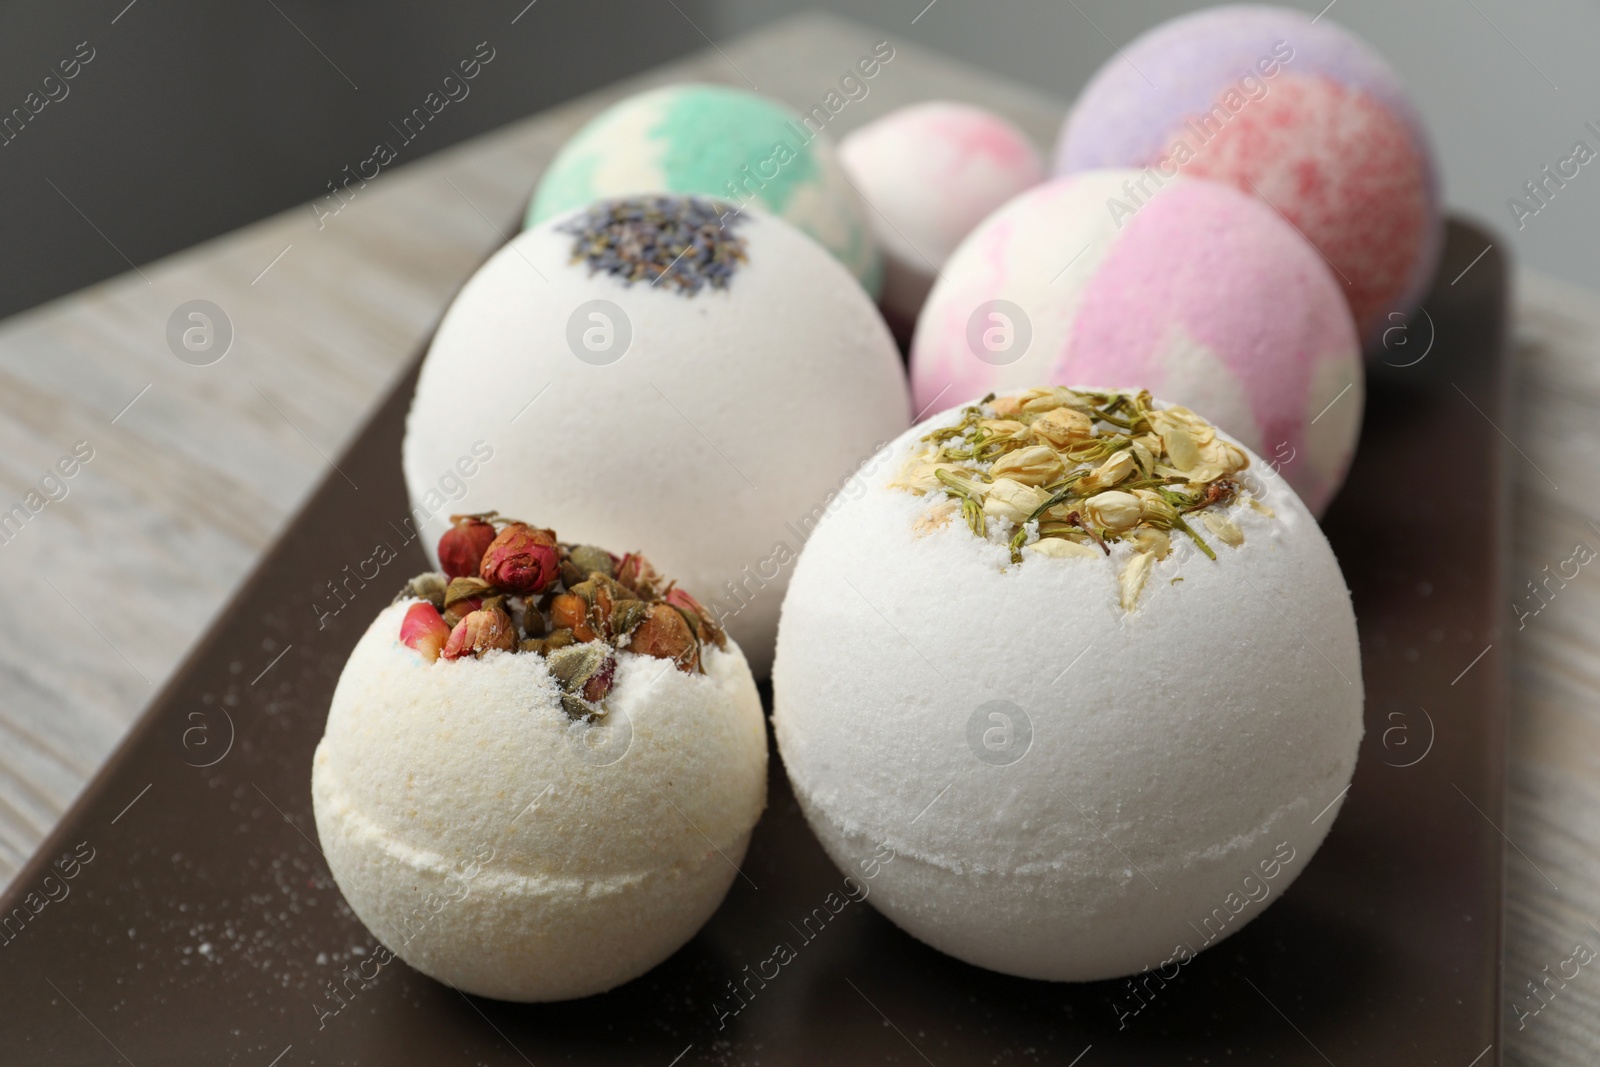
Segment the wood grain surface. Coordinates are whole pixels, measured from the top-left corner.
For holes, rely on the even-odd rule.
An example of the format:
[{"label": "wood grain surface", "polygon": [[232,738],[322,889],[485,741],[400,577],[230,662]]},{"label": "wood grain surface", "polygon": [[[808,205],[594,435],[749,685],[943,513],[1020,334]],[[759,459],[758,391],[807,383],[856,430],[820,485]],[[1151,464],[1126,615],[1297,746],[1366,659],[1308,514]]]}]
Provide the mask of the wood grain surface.
[{"label": "wood grain surface", "polygon": [[[834,118],[835,135],[904,104],[934,96],[968,100],[1003,112],[1048,148],[1065,105],[935,55],[888,34],[808,14],[379,176],[336,215],[321,219],[307,205],[0,323],[0,519],[17,504],[25,515],[0,528],[0,572],[13,620],[0,647],[0,883],[8,880],[136,720],[317,481],[338,474],[332,462],[411,359],[469,272],[513,232],[541,167],[575,128],[612,99],[646,86],[688,78],[756,87],[801,108],[820,102],[850,65],[888,35],[897,52],[860,99]],[[1508,866],[1505,1062],[1519,1064],[1592,1064],[1600,1052],[1600,958],[1570,978],[1575,945],[1600,950],[1600,583],[1600,560],[1566,581],[1577,545],[1600,551],[1600,309],[1596,296],[1524,272],[1516,301],[1518,384],[1515,424],[1492,429],[1512,442],[1516,478],[1512,583],[1503,630],[1515,656]],[[180,305],[199,298],[220,306],[232,326],[232,345],[215,364],[192,366],[168,348],[168,322]],[[254,677],[283,650],[265,647],[232,671]],[[114,244],[116,219],[84,219]]]}]

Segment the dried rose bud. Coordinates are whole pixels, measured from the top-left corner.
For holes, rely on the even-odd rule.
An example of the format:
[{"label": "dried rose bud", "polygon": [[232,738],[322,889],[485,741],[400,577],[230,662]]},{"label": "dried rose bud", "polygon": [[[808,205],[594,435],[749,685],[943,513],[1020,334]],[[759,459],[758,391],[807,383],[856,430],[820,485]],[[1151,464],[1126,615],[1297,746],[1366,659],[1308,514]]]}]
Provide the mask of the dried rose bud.
[{"label": "dried rose bud", "polygon": [[502,609],[494,607],[472,612],[462,619],[451,632],[442,653],[445,659],[452,660],[468,655],[480,657],[486,652],[497,649],[509,651],[516,647],[516,637],[512,620]]},{"label": "dried rose bud", "polygon": [[473,577],[459,577],[451,580],[445,593],[443,607],[443,618],[447,625],[454,627],[467,615],[482,608],[491,591],[491,587],[480,579]]},{"label": "dried rose bud", "polygon": [[645,594],[651,593],[660,581],[660,577],[648,560],[640,553],[628,553],[617,565],[615,571],[616,580],[636,593]]},{"label": "dried rose bud", "polygon": [[[689,617],[691,627],[696,630],[696,635],[703,638],[708,637],[721,648],[726,648],[726,636],[711,614],[696,598],[680,587],[675,586],[665,594],[664,601]],[[697,627],[694,620],[698,620]]]},{"label": "dried rose bud", "polygon": [[590,641],[595,639],[595,635],[588,622],[589,605],[582,597],[572,593],[564,593],[555,597],[550,605],[552,628],[571,630],[575,638],[580,641]]},{"label": "dried rose bud", "polygon": [[426,572],[411,579],[396,598],[396,602],[409,598],[421,599],[431,602],[434,607],[442,610],[445,605],[445,596],[447,589],[447,580],[442,574],[435,572]]},{"label": "dried rose bud", "polygon": [[646,602],[635,599],[622,599],[615,602],[610,619],[611,632],[615,637],[628,634],[641,623],[648,612],[649,606]]},{"label": "dried rose bud", "polygon": [[591,574],[599,573],[609,578],[614,577],[618,560],[605,550],[593,546],[575,545],[568,548],[563,565],[563,578],[570,587],[589,578]]},{"label": "dried rose bud", "polygon": [[560,567],[559,553],[553,531],[534,528],[522,523],[512,523],[503,528],[483,553],[478,573],[483,580],[507,592],[525,595],[541,592],[556,580]]},{"label": "dried rose bud", "polygon": [[545,636],[549,628],[547,621],[537,602],[532,597],[526,600],[522,617],[524,634],[531,638],[537,638]]},{"label": "dried rose bud", "polygon": [[400,627],[400,639],[403,644],[418,651],[428,663],[436,661],[452,633],[433,604],[426,602],[421,602],[412,605],[405,614]]},{"label": "dried rose bud", "polygon": [[494,526],[477,516],[452,516],[453,526],[442,535],[438,544],[438,554],[442,570],[451,578],[477,575],[485,552],[496,537]]},{"label": "dried rose bud", "polygon": [[689,674],[699,668],[698,648],[696,639],[688,624],[675,608],[663,603],[652,605],[644,620],[631,632],[628,650],[639,654],[674,660],[679,669]]},{"label": "dried rose bud", "polygon": [[581,695],[584,700],[592,704],[599,704],[609,693],[614,683],[617,664],[617,660],[613,655],[607,654],[597,669],[584,683],[581,690]]}]

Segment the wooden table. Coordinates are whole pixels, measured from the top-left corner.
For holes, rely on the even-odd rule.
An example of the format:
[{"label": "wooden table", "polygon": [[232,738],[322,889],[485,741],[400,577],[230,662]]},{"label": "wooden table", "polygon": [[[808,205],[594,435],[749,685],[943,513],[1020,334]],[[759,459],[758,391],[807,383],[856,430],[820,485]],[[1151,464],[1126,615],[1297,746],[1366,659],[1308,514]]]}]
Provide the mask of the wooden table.
[{"label": "wooden table", "polygon": [[[821,101],[834,81],[886,34],[814,14],[778,25],[380,176],[331,218],[299,208],[0,323],[0,522],[15,503],[24,508],[0,534],[0,572],[15,620],[0,648],[0,881],[6,881],[72,801],[182,659],[422,344],[453,293],[477,264],[516,230],[525,200],[542,166],[571,132],[611,99],[650,85],[688,78],[757,87],[803,109]],[[1584,570],[1523,625],[1508,604],[1505,632],[1515,658],[1508,905],[1506,1062],[1594,1063],[1600,1037],[1600,963],[1583,969],[1520,1031],[1510,1003],[1531,1003],[1523,984],[1570,958],[1575,943],[1600,948],[1600,622],[1600,580]],[[1502,428],[1517,447],[1514,585],[1555,572],[1579,541],[1600,550],[1600,512],[1583,494],[1599,487],[1600,299],[1525,273],[1518,298],[1519,422]],[[936,96],[970,100],[1004,113],[1048,147],[1065,106],[890,37],[896,57],[834,121],[840,133],[908,102]],[[234,338],[218,362],[220,328],[204,352],[169,347],[169,319],[189,300],[208,300],[223,310]],[[229,665],[240,676],[260,673],[281,650],[264,646],[253,660]]]}]

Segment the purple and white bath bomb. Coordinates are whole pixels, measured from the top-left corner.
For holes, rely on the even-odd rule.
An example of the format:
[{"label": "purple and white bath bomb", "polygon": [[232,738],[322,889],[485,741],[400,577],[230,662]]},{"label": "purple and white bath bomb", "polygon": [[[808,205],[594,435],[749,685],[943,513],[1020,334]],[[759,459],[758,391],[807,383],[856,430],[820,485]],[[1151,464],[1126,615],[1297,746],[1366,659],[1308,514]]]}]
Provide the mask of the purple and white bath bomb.
[{"label": "purple and white bath bomb", "polygon": [[1056,151],[1057,175],[1111,167],[1148,167],[1167,178],[1178,173],[1221,180],[1266,201],[1284,214],[1336,269],[1361,333],[1369,344],[1417,306],[1436,267],[1442,240],[1438,180],[1427,132],[1399,77],[1369,45],[1326,19],[1314,21],[1300,11],[1268,6],[1222,6],[1162,23],[1116,53],[1091,80],[1066,120]]},{"label": "purple and white bath bomb", "polygon": [[[1014,199],[969,236],[947,263],[919,318],[911,352],[913,395],[917,411],[946,409],[993,391],[1035,384],[1141,386],[1204,415],[1278,468],[1318,516],[1341,485],[1361,427],[1364,370],[1356,332],[1337,282],[1317,253],[1268,207],[1219,183],[1179,177],[1159,187],[1146,172],[1101,170],[1047,182]],[[1127,215],[1116,206],[1133,199],[1141,204]]]},{"label": "purple and white bath bomb", "polygon": [[848,135],[840,144],[839,157],[853,183],[874,210],[867,215],[886,254],[885,284],[879,300],[889,313],[913,321],[938,271],[963,237],[989,214],[1017,194],[1043,180],[1045,163],[1028,136],[1000,115],[966,103],[930,101],[898,109]]},{"label": "purple and white bath bomb", "polygon": [[[1280,894],[1309,862],[1351,777],[1362,732],[1363,689],[1354,616],[1339,566],[1314,519],[1280,481],[1263,510],[1243,499],[1226,509],[1243,540],[1207,559],[1191,546],[1176,575],[1152,575],[1136,610],[1124,614],[1119,598],[1120,545],[1059,558],[1029,549],[1013,564],[1003,528],[980,540],[959,517],[928,529],[928,500],[892,485],[928,432],[957,424],[960,412],[946,412],[913,427],[880,454],[864,489],[822,520],[800,556],[784,605],[773,677],[775,735],[794,791],[812,828],[841,870],[858,871],[879,860],[870,901],[908,933],[962,960],[1009,974],[1047,980],[1094,981],[1171,963],[1176,944],[1195,952],[1240,928]],[[1252,456],[1245,484],[1265,472]]]}]

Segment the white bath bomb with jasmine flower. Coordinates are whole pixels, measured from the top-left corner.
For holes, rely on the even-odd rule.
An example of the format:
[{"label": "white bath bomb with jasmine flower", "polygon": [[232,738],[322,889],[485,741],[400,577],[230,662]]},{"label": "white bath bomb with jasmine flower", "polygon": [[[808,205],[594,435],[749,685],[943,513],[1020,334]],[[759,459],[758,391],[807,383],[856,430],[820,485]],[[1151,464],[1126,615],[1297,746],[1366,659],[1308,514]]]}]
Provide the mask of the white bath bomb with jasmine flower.
[{"label": "white bath bomb with jasmine flower", "polygon": [[[1255,457],[1178,408],[1164,436],[1133,438],[1156,447],[1152,478],[1128,443],[1094,457],[1108,482],[1053,516],[1077,515],[1012,556],[1013,514],[1032,515],[1073,468],[1019,446],[977,478],[989,461],[935,460],[982,501],[983,538],[925,468],[929,432],[968,424],[963,409],[939,414],[897,438],[860,495],[826,516],[802,552],[784,605],[773,677],[775,735],[798,801],[829,854],[846,871],[882,847],[896,854],[875,882],[871,902],[910,934],[962,960],[1009,974],[1046,980],[1100,980],[1151,968],[1241,928],[1300,873],[1333,823],[1362,738],[1363,685],[1351,599],[1328,543],[1298,496]],[[1165,477],[1197,440],[1208,442],[1182,466],[1198,473],[1213,453],[1249,466],[1205,470],[1217,498],[1210,506],[1178,515],[1217,555],[1209,560],[1180,528],[1143,525],[1163,512],[1161,490],[1135,487]],[[991,443],[1013,433],[1039,448],[1040,415],[1017,415],[1013,397],[982,409]],[[1046,425],[1057,441],[1096,451],[1066,411]],[[1184,499],[1207,499],[1207,489],[1174,484]],[[1129,574],[1144,576],[1130,601]]]},{"label": "white bath bomb with jasmine flower", "polygon": [[500,651],[433,663],[400,641],[402,620],[416,599],[386,607],[359,642],[337,683],[324,737],[314,756],[312,787],[318,835],[335,880],[355,913],[385,946],[419,971],[472,994],[517,1001],[565,1000],[602,992],[638,976],[671,955],[707,922],[729,888],[765,802],[767,748],[763,713],[752,676],[737,645],[702,648],[704,674],[679,671],[669,661],[620,650],[604,719],[570,719],[543,655]]},{"label": "white bath bomb with jasmine flower", "polygon": [[[697,197],[655,196],[602,202],[539,224],[514,238],[469,280],[445,315],[421,370],[403,448],[403,466],[413,503],[433,517],[423,524],[424,543],[435,544],[451,513],[494,508],[509,516],[539,515],[581,543],[651,546],[651,557],[721,617],[760,677],[768,671],[783,590],[802,537],[852,471],[910,423],[909,390],[900,357],[878,311],[843,266],[788,223],[754,210],[723,220],[724,205]],[[436,488],[440,478],[481,439],[494,451],[473,476],[465,499],[446,503]]]}]

